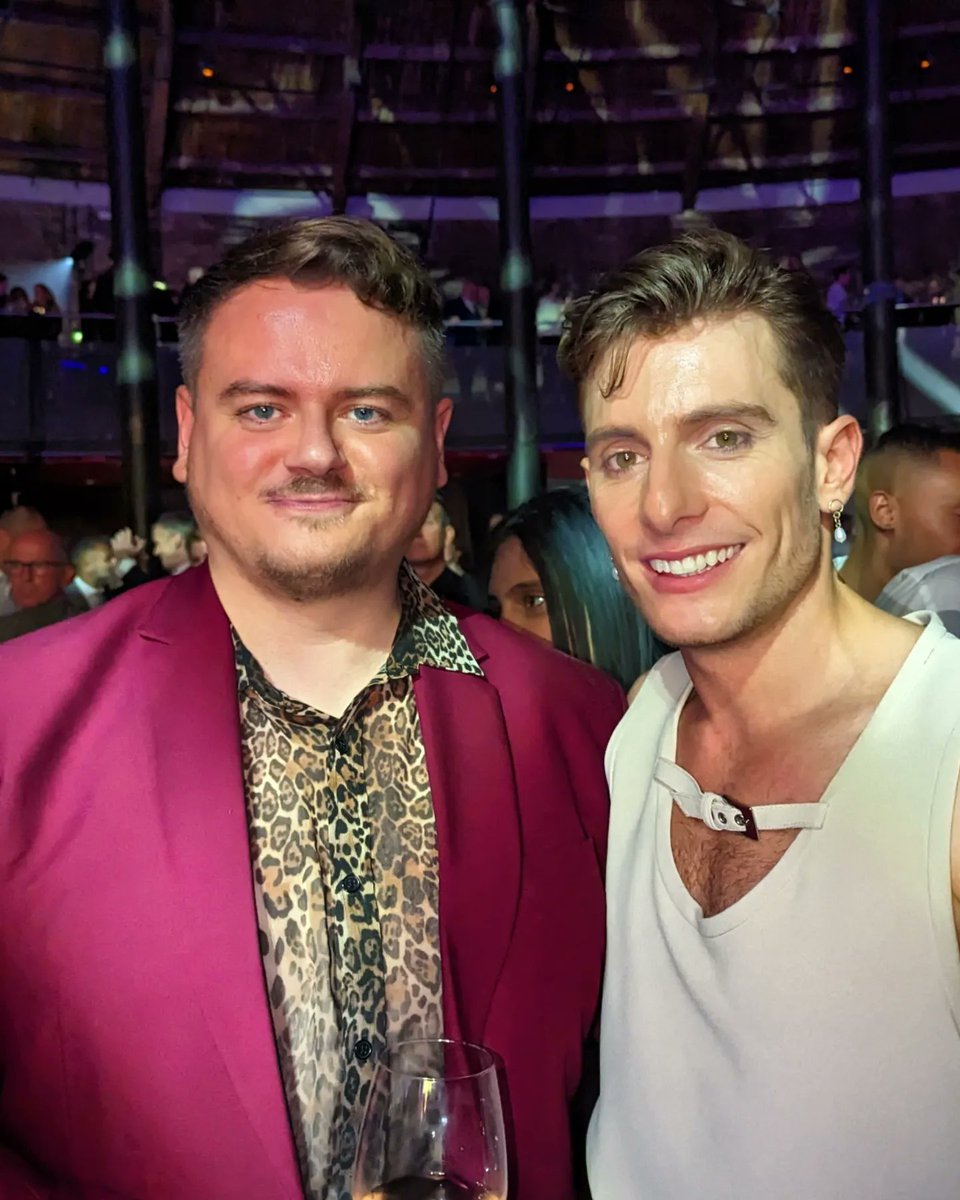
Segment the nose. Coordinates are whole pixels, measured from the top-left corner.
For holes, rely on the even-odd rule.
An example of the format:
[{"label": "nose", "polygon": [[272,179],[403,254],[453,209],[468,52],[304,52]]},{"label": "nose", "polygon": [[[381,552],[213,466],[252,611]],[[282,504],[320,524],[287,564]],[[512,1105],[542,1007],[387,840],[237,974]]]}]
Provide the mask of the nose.
[{"label": "nose", "polygon": [[321,477],[346,465],[342,451],[332,432],[332,424],[324,412],[302,411],[296,423],[295,432],[285,458],[285,464],[292,474],[309,474]]},{"label": "nose", "polygon": [[653,451],[644,479],[641,500],[641,517],[651,532],[664,535],[672,533],[679,524],[686,520],[698,520],[706,509],[705,496],[694,466],[685,461],[682,454]]}]

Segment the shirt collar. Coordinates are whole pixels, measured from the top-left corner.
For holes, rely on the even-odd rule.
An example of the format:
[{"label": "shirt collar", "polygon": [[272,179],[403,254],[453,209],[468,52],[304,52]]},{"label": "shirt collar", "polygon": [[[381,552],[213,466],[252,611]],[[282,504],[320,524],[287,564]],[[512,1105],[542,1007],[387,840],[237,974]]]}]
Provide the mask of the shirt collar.
[{"label": "shirt collar", "polygon": [[[470,648],[456,618],[429,587],[423,583],[405,559],[399,572],[398,583],[401,606],[401,617],[393,647],[384,665],[363,691],[382,683],[412,676],[423,666],[483,677],[483,671]],[[267,702],[283,710],[287,716],[309,720],[317,716],[309,707],[284,694],[269,681],[259,663],[233,629],[238,688],[241,694],[252,688]]]}]

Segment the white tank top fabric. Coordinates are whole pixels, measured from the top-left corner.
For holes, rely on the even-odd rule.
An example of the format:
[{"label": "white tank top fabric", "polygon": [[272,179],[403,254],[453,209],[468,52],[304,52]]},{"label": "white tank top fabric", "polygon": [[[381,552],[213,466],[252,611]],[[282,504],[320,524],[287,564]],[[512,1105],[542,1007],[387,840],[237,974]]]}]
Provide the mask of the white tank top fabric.
[{"label": "white tank top fabric", "polygon": [[930,614],[912,616],[925,630],[821,799],[819,825],[809,819],[775,868],[743,898],[715,916],[705,917],[676,870],[670,841],[671,783],[656,778],[658,759],[675,765],[677,725],[692,685],[679,653],[657,663],[614,734],[606,755],[612,802],[607,874],[608,950],[601,1024],[601,1092],[588,1135],[589,1178],[594,1200],[952,1200],[960,1198],[960,959],[952,915],[949,842],[960,760],[960,643]]}]

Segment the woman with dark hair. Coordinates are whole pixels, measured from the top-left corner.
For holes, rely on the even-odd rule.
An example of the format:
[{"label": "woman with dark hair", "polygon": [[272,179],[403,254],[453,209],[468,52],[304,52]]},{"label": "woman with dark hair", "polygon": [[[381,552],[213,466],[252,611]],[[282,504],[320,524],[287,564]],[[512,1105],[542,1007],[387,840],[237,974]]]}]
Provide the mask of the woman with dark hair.
[{"label": "woman with dark hair", "polygon": [[668,649],[656,639],[617,582],[607,544],[593,517],[585,488],[571,487],[546,492],[521,505],[497,525],[492,536],[490,590],[501,606],[501,620],[553,643],[556,648],[612,674],[626,690]]}]

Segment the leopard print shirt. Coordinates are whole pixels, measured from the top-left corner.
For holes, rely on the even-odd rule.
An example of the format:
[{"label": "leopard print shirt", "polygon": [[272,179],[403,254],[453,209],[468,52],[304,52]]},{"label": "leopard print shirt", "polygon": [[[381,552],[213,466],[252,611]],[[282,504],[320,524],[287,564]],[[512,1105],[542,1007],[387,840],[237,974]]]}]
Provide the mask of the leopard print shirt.
[{"label": "leopard print shirt", "polygon": [[305,1196],[312,1200],[348,1200],[359,1125],[377,1057],[389,1040],[442,1036],[442,998],[438,906],[438,862],[435,823],[413,681],[421,665],[483,675],[454,618],[406,564],[400,574],[402,617],[394,647],[383,669],[336,720],[279,692],[235,635],[245,785],[261,954],[285,1093],[300,1164]]}]

